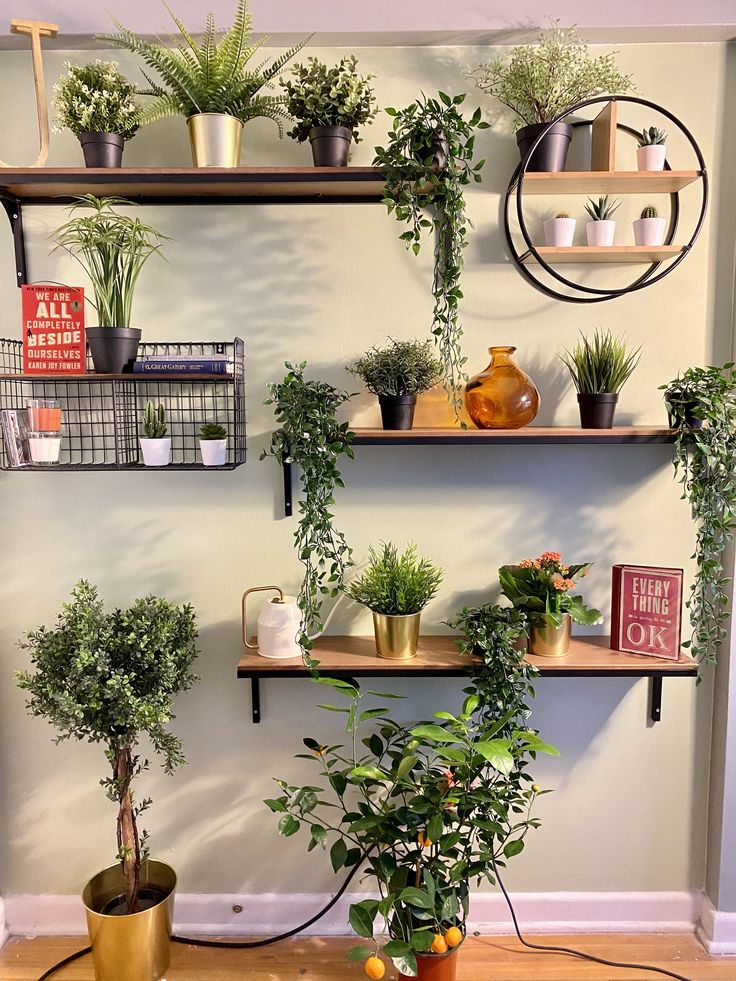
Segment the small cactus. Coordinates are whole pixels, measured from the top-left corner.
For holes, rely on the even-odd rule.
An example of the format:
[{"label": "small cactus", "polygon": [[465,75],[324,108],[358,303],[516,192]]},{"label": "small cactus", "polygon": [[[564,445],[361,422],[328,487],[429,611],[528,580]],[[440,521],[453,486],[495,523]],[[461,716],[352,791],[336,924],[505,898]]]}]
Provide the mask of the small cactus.
[{"label": "small cactus", "polygon": [[612,215],[620,205],[620,201],[614,200],[609,202],[608,195],[599,197],[597,202],[590,198],[585,205],[585,209],[593,221],[599,221],[610,220]]},{"label": "small cactus", "polygon": [[227,432],[225,428],[216,423],[209,422],[202,425],[200,429],[199,436],[200,440],[221,440],[227,438]]},{"label": "small cactus", "polygon": [[570,219],[571,215],[567,212],[561,211],[562,212],[558,212],[555,216],[556,219]]},{"label": "small cactus", "polygon": [[641,135],[638,139],[639,146],[658,145],[663,145],[666,141],[666,133],[662,130],[653,126],[652,127],[644,128]]},{"label": "small cactus", "polygon": [[642,209],[640,217],[641,219],[656,218],[658,217],[658,211],[656,207],[652,205],[648,205]]},{"label": "small cactus", "polygon": [[166,412],[164,406],[160,403],[156,409],[150,400],[146,405],[143,418],[143,430],[145,438],[152,439],[160,439],[166,436],[167,431],[166,418]]}]

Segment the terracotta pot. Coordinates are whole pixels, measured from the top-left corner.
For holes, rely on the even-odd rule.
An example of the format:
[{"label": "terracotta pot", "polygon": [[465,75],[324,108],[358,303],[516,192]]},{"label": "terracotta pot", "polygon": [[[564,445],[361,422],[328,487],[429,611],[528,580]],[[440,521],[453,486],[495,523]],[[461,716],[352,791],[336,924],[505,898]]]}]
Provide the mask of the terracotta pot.
[{"label": "terracotta pot", "polygon": [[399,981],[455,981],[457,968],[458,948],[443,955],[417,955],[418,974],[416,979],[412,979],[403,974],[399,973]]}]

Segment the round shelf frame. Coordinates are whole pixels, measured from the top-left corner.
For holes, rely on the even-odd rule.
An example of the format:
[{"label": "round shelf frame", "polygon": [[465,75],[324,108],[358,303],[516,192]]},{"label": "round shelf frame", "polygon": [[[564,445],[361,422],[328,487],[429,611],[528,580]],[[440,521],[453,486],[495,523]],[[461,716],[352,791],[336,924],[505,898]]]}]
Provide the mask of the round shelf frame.
[{"label": "round shelf frame", "polygon": [[[706,165],[701,151],[691,132],[672,112],[657,104],[637,96],[598,96],[577,103],[549,123],[536,139],[525,159],[515,169],[506,191],[504,202],[504,231],[512,259],[523,276],[539,291],[552,298],[572,303],[593,303],[606,301],[644,288],[658,282],[678,267],[691,250],[703,226],[709,198],[709,185]],[[692,234],[680,253],[672,259],[652,262],[644,273],[627,286],[607,289],[596,288],[577,283],[557,271],[539,252],[532,240],[523,215],[523,185],[532,155],[552,127],[582,109],[602,103],[629,103],[644,106],[663,115],[681,131],[689,143],[697,159],[702,191],[700,211]],[[580,296],[564,293],[539,279],[524,261],[532,255],[538,267],[563,286],[587,295]],[[680,218],[679,190],[670,192],[672,207],[669,226],[664,245],[670,245],[676,233]],[[527,247],[526,252],[520,253],[514,244],[510,222],[511,198],[516,197],[516,213],[520,231]],[[616,128],[637,138],[638,130],[616,121]],[[571,125],[575,128],[592,125],[594,120],[576,120]],[[657,272],[663,261],[669,262],[665,268]],[[664,170],[671,170],[669,163],[665,161]],[[606,171],[590,171],[591,175]]]}]

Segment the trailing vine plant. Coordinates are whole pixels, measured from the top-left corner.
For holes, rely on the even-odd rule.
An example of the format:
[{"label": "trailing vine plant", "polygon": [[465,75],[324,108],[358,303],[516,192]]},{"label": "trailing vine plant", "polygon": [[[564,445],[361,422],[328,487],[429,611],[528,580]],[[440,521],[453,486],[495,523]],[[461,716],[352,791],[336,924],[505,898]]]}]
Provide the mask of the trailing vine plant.
[{"label": "trailing vine plant", "polygon": [[298,557],[304,567],[304,575],[298,598],[298,605],[301,612],[301,626],[298,641],[303,650],[307,666],[312,670],[317,664],[309,654],[313,645],[309,635],[322,629],[322,608],[324,597],[336,597],[342,589],[345,571],[352,563],[350,550],[343,534],[333,527],[334,488],[345,486],[337,463],[343,454],[353,459],[352,438],[348,423],[338,423],[335,412],[352,396],[327,383],[304,378],[306,362],[296,365],[286,362],[287,373],[282,382],[269,384],[270,397],[265,404],[273,404],[279,428],[273,434],[269,449],[262,452],[261,459],[271,455],[282,465],[288,463],[299,467],[303,496],[299,504],[300,518],[294,537]]},{"label": "trailing vine plant", "polygon": [[696,573],[686,605],[689,610],[692,630],[691,639],[684,643],[698,662],[715,662],[718,646],[726,638],[729,604],[728,578],[723,567],[723,554],[727,544],[733,542],[736,511],[736,371],[732,362],[721,367],[691,368],[663,387],[671,425],[675,430],[674,467],[682,485],[684,499],[688,499],[696,526]]},{"label": "trailing vine plant", "polygon": [[387,147],[376,147],[374,165],[381,167],[385,175],[384,203],[399,221],[410,226],[399,236],[415,254],[419,254],[424,233],[434,232],[434,269],[433,286],[434,306],[432,332],[444,369],[444,383],[448,398],[458,420],[462,404],[461,385],[467,377],[464,371],[465,360],[460,345],[462,330],[459,318],[459,303],[463,296],[460,283],[469,224],[465,209],[464,188],[473,181],[479,183],[484,159],[473,165],[475,130],[488,128],[478,108],[468,121],[458,109],[465,99],[464,93],[453,97],[439,91],[437,99],[422,96],[402,110],[386,108],[386,113],[394,118]]}]

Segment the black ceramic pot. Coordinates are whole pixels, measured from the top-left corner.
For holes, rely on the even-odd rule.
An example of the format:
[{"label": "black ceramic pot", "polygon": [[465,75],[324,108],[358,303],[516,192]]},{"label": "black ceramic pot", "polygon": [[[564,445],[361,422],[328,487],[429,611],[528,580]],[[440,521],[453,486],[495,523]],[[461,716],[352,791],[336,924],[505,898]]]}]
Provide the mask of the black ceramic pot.
[{"label": "black ceramic pot", "polygon": [[581,423],[581,428],[594,429],[612,429],[616,406],[618,399],[618,393],[602,393],[600,394],[578,394],[578,399]]},{"label": "black ceramic pot", "polygon": [[79,138],[82,148],[86,167],[103,168],[121,168],[124,143],[123,137],[115,134],[92,132],[84,132],[79,134]]},{"label": "black ceramic pot", "polygon": [[309,138],[312,150],[314,166],[321,167],[343,167],[347,166],[352,136],[352,131],[346,127],[334,126],[312,127],[309,132]]},{"label": "black ceramic pot", "polygon": [[[692,429],[697,429],[702,428],[703,420],[696,417],[695,414],[697,403],[693,401],[684,403],[680,405],[685,424]],[[676,428],[676,420],[668,409],[668,417],[670,428]],[[665,391],[665,399],[669,402],[673,393]]]},{"label": "black ceramic pot", "polygon": [[[560,172],[565,170],[567,154],[572,138],[572,127],[565,123],[559,122],[554,124],[535,150],[527,166],[527,171],[534,172]],[[539,123],[526,126],[521,128],[517,131],[516,136],[522,162],[526,159],[534,143],[541,133],[546,129],[548,124]]]},{"label": "black ceramic pot", "polygon": [[383,428],[387,430],[412,430],[414,415],[417,399],[416,395],[380,395],[379,400]]},{"label": "black ceramic pot", "polygon": [[101,374],[118,374],[132,372],[141,336],[141,329],[132,328],[87,327],[86,336],[95,372]]}]

